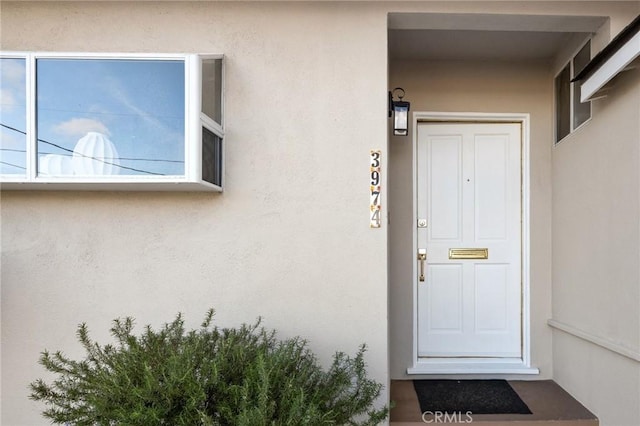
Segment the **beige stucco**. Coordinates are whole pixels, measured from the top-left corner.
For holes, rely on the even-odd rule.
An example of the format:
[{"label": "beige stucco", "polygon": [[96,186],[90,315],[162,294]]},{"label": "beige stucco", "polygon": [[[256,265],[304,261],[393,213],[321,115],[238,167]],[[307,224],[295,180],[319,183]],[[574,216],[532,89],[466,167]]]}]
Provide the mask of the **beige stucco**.
[{"label": "beige stucco", "polygon": [[[181,310],[190,325],[198,325],[208,307],[215,307],[219,324],[233,326],[263,316],[265,326],[277,329],[282,337],[303,335],[325,363],[336,349],[353,352],[362,341],[369,345],[367,360],[372,376],[383,382],[404,376],[411,359],[411,231],[411,138],[387,138],[386,87],[404,86],[413,110],[531,113],[531,328],[532,364],[540,369],[542,378],[553,378],[599,415],[603,425],[631,424],[640,414],[622,410],[640,398],[640,364],[546,326],[550,317],[638,350],[640,343],[640,272],[637,259],[640,253],[639,90],[638,71],[623,76],[609,99],[595,102],[593,121],[553,149],[553,75],[565,52],[553,63],[387,61],[387,13],[392,12],[610,16],[610,20],[593,42],[598,49],[640,12],[639,2],[209,2],[1,2],[0,44],[3,50],[224,53],[226,60],[226,185],[224,194],[85,192],[1,192],[1,299],[2,425],[47,424],[38,414],[39,406],[27,399],[29,382],[44,374],[36,359],[43,348],[60,349],[76,357],[82,353],[75,339],[75,325],[85,320],[97,339],[105,341],[112,318],[133,314],[141,324],[159,325]],[[380,230],[369,229],[368,158],[370,148],[383,150],[383,212],[391,215]],[[627,392],[618,399],[612,388]]]},{"label": "beige stucco", "polygon": [[[391,87],[401,85],[410,95],[412,110],[417,111],[514,113],[530,113],[530,216],[531,230],[530,253],[531,341],[531,364],[541,370],[541,374],[532,378],[551,378],[551,333],[546,324],[551,312],[551,176],[550,166],[552,127],[552,82],[548,65],[544,63],[426,62],[416,62],[395,62],[391,64]],[[403,348],[391,354],[391,374],[393,378],[405,378],[407,367],[412,366],[413,324],[413,238],[412,207],[413,203],[412,168],[412,136],[406,138],[396,137],[390,141],[391,171],[391,206],[390,243],[391,247],[390,276],[391,301],[390,318],[391,348]]]},{"label": "beige stucco", "polygon": [[[553,77],[585,38],[579,35],[570,39],[552,62],[534,64],[464,62],[391,61],[390,66],[390,87],[401,86],[409,93],[413,111],[522,112],[531,113],[530,178],[531,238],[531,365],[540,368],[540,376],[527,379],[551,377],[597,414],[602,425],[636,425],[640,420],[640,364],[634,360],[547,326],[548,318],[576,328],[597,340],[603,340],[638,354],[640,335],[640,289],[638,273],[639,236],[638,145],[640,138],[640,98],[638,71],[628,72],[616,79],[615,89],[607,98],[593,103],[593,120],[553,149]],[[390,139],[391,170],[390,277],[390,347],[399,349],[391,352],[391,378],[407,378],[406,369],[412,362],[412,334],[405,331],[412,328],[412,263],[415,255],[412,251],[412,137]],[[610,20],[593,38],[595,53],[637,14],[637,9],[626,16]]]},{"label": "beige stucco", "polygon": [[[637,69],[619,75],[607,98],[594,101],[592,119],[576,132],[557,145],[553,152],[553,319],[581,331],[593,339],[625,349],[640,356],[640,191],[640,73]],[[554,331],[554,377],[603,420],[602,425],[636,426],[640,418],[640,363],[560,331]]]},{"label": "beige stucco", "polygon": [[640,72],[631,71],[618,76],[611,94],[606,98],[593,102],[593,112],[591,121],[557,145],[553,151],[554,205],[554,319],[571,324],[579,324],[584,329],[638,351],[640,347],[640,295],[638,259],[640,255],[640,197],[639,146],[640,124],[638,120],[640,112]]},{"label": "beige stucco", "polygon": [[[224,53],[226,57],[226,186],[224,194],[28,192],[2,192],[2,425],[47,424],[38,414],[38,405],[27,399],[29,382],[44,374],[36,359],[44,348],[80,355],[75,336],[76,325],[85,320],[96,339],[106,340],[112,318],[133,314],[140,324],[160,324],[182,311],[191,325],[199,324],[209,307],[215,307],[220,325],[238,325],[263,316],[265,326],[277,329],[282,337],[302,335],[325,363],[337,349],[353,354],[362,342],[369,346],[367,358],[371,376],[387,384],[387,230],[369,228],[369,149],[381,149],[386,162],[386,16],[358,5],[298,4],[143,3],[2,3],[2,47],[6,50],[30,50]],[[347,38],[338,28],[350,28]],[[386,388],[381,401],[389,399]]]}]

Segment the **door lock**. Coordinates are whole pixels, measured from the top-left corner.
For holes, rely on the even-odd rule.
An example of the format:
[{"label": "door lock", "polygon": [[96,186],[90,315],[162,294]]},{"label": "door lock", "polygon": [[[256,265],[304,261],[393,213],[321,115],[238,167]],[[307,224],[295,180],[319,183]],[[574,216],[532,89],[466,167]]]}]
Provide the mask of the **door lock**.
[{"label": "door lock", "polygon": [[419,279],[420,283],[425,281],[424,266],[427,256],[427,254],[426,249],[418,249],[418,259],[420,263],[419,268],[420,270]]}]

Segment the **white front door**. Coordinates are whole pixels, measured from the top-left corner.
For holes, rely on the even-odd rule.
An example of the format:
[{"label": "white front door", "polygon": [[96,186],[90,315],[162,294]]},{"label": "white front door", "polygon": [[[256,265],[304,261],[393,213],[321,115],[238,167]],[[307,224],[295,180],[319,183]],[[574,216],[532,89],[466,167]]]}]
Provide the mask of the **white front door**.
[{"label": "white front door", "polygon": [[419,123],[417,129],[417,242],[419,251],[426,252],[426,261],[418,260],[418,357],[518,358],[522,356],[522,283],[521,258],[522,222],[521,123]]}]

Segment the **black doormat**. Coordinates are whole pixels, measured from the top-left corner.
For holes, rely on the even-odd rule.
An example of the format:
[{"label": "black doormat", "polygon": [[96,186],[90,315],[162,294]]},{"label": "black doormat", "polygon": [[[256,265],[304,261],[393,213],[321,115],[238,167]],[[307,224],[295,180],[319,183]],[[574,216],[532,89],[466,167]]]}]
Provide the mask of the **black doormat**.
[{"label": "black doormat", "polygon": [[422,412],[463,413],[471,412],[473,414],[532,414],[528,407],[520,398],[506,380],[414,380],[414,386]]}]

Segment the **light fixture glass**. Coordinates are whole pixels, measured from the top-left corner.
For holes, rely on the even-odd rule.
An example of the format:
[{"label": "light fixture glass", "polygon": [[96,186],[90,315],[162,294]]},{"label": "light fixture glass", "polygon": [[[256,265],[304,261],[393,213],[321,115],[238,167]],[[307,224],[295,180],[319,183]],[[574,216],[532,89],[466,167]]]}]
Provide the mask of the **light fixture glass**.
[{"label": "light fixture glass", "polygon": [[[403,88],[396,88],[391,92],[389,92],[390,110],[390,117],[393,113],[393,134],[396,136],[408,136],[408,128],[410,104],[408,101],[402,101],[405,93]],[[393,100],[394,96],[398,98],[398,100]]]},{"label": "light fixture glass", "polygon": [[395,101],[393,106],[394,120],[394,135],[399,136],[408,136],[408,122],[409,102]]}]

